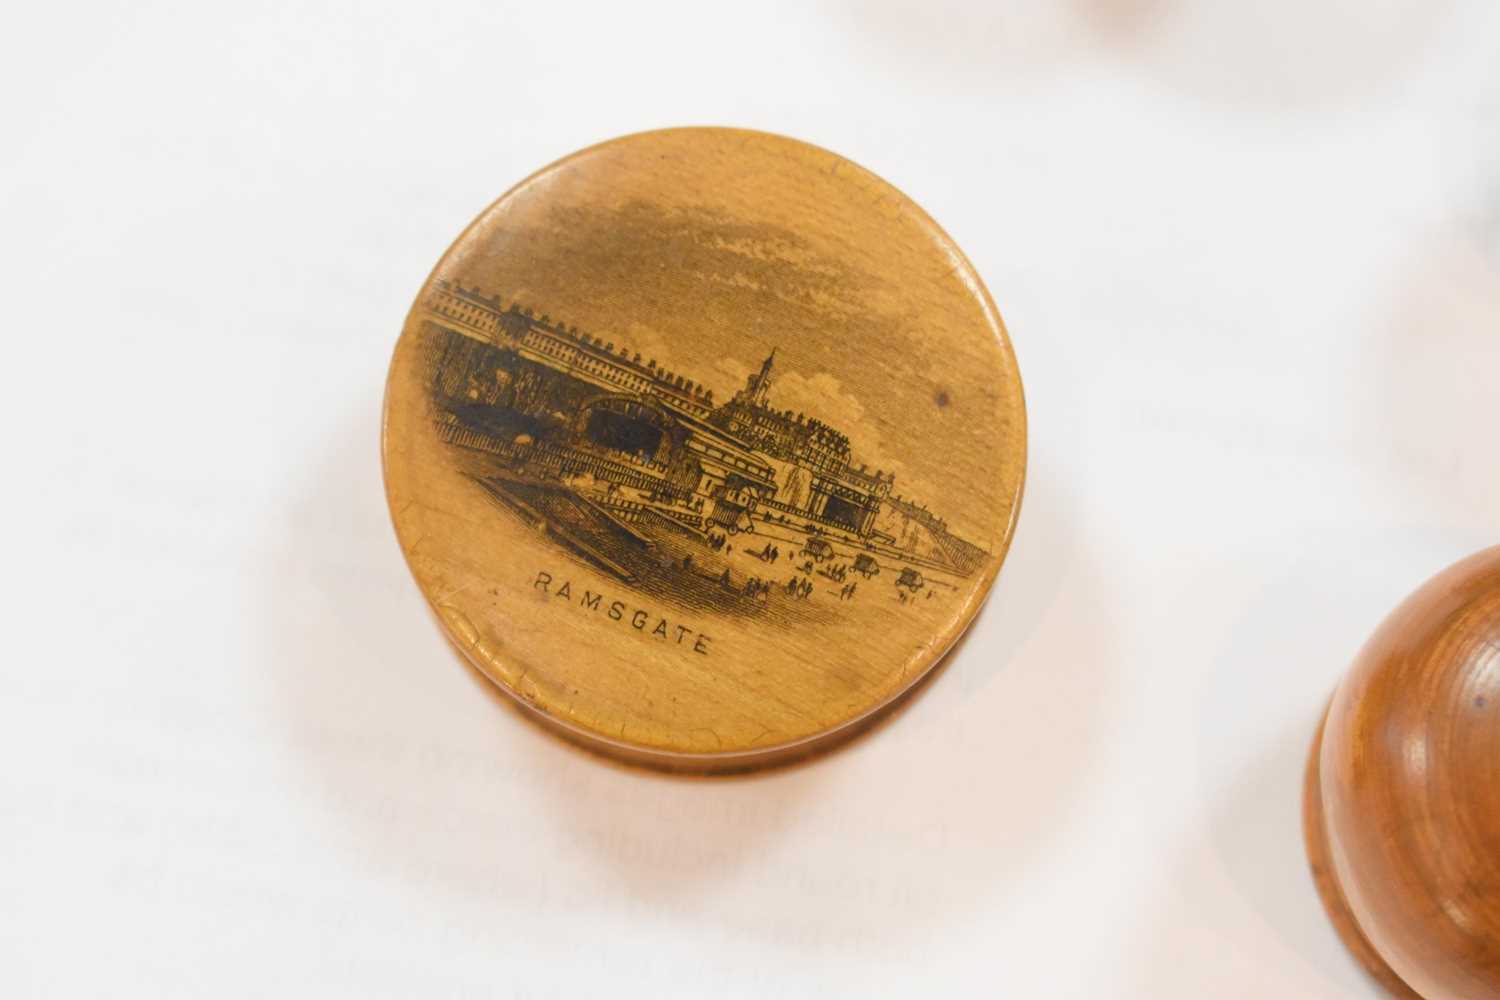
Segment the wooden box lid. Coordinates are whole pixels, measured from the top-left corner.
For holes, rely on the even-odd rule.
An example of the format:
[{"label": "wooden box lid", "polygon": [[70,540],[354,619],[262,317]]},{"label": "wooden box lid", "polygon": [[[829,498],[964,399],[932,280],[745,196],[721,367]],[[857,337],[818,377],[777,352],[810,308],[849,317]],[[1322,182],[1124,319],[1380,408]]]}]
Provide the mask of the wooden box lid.
[{"label": "wooden box lid", "polygon": [[929,217],[887,182],[825,150],[761,132],[693,128],[638,134],[586,149],[529,177],[482,213],[441,259],[411,310],[391,364],[382,430],[386,485],[394,525],[414,576],[452,640],[482,673],[564,735],[621,759],[679,770],[727,772],[798,758],[857,732],[913,689],[971,622],[1001,566],[1018,512],[1026,458],[1025,408],[1016,364],[999,314],[969,262]]}]

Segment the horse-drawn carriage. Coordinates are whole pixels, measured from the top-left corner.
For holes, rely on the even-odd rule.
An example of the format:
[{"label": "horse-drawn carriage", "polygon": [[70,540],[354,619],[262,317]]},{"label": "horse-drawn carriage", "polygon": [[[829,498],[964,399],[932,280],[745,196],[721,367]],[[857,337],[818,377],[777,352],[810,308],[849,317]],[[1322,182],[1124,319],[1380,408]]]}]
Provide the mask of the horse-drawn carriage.
[{"label": "horse-drawn carriage", "polygon": [[834,556],[834,552],[831,545],[825,540],[817,538],[811,538],[804,545],[799,554],[810,556],[815,562],[820,563]]}]

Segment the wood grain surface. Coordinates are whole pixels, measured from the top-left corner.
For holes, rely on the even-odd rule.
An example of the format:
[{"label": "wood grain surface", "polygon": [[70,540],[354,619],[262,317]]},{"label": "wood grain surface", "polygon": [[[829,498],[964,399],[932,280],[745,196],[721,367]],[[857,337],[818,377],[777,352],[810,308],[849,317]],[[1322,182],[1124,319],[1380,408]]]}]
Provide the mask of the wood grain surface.
[{"label": "wood grain surface", "polygon": [[1331,916],[1354,953],[1393,994],[1439,1000],[1481,1000],[1500,996],[1500,715],[1500,550],[1497,546],[1461,562],[1424,585],[1384,622],[1366,645],[1330,705],[1305,800],[1307,840],[1314,873]]},{"label": "wood grain surface", "polygon": [[453,641],[483,673],[563,735],[625,760],[685,771],[728,771],[790,760],[846,739],[911,692],[974,618],[1003,561],[1018,513],[1026,458],[1025,408],[1015,360],[998,313],[970,263],[928,216],[887,183],[832,153],[782,137],[730,129],[683,129],[630,136],[576,153],[526,180],[481,214],[441,260],[416,300],[394,355],[387,390],[382,444],[389,506],[411,570]]}]

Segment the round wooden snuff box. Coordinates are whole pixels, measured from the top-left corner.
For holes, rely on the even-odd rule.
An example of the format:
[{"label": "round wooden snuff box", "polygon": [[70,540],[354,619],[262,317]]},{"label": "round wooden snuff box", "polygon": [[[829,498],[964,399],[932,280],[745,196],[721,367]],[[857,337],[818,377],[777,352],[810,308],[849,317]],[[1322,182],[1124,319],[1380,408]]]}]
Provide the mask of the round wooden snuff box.
[{"label": "round wooden snuff box", "polygon": [[384,407],[383,452],[388,503],[407,563],[452,641],[484,675],[562,735],[621,760],[678,770],[722,773],[800,758],[858,732],[914,689],[975,617],[1004,559],[1019,509],[1026,454],[1025,408],[1015,359],[996,308],[964,255],[923,211],[879,177],[825,150],[771,134],[696,127],[634,135],[583,150],[528,177],[482,213],[440,260],[413,306],[392,360]]}]

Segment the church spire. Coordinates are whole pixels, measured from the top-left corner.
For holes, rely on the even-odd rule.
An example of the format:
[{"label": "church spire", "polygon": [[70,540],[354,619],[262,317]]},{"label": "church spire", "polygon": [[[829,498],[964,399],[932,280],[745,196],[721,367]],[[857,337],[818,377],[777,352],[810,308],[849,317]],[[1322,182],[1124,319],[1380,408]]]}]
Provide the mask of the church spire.
[{"label": "church spire", "polygon": [[765,405],[772,378],[772,371],[777,348],[773,347],[772,351],[764,360],[758,373],[750,378],[748,387],[751,402],[757,405]]}]

